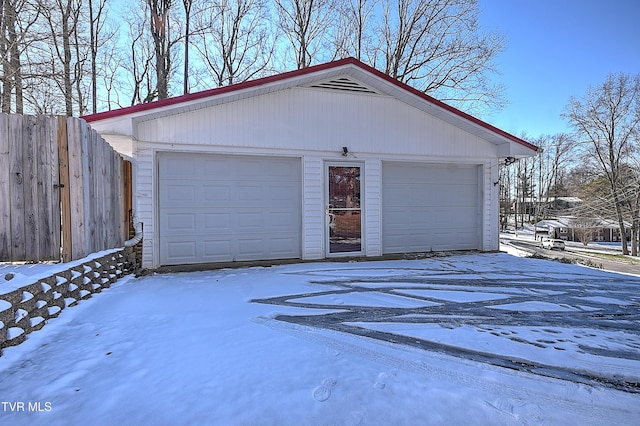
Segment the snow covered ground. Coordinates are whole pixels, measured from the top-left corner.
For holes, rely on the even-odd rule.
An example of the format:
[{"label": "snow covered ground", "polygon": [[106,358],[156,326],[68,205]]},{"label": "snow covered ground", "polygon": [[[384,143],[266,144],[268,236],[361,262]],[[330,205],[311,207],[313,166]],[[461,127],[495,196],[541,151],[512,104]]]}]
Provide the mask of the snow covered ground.
[{"label": "snow covered ground", "polygon": [[67,310],[19,346],[6,349],[0,360],[0,424],[15,425],[140,425],[424,425],[598,424],[629,425],[640,423],[640,278],[549,261],[521,258],[503,253],[447,256],[418,260],[352,263],[315,263],[125,278],[102,293]]}]

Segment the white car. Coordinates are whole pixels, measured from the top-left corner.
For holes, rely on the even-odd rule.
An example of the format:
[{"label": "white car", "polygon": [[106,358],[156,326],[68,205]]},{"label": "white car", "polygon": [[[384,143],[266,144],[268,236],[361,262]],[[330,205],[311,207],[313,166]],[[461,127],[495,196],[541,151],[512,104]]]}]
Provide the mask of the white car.
[{"label": "white car", "polygon": [[563,240],[557,239],[553,239],[545,238],[547,239],[543,239],[541,244],[542,248],[552,250],[554,249],[563,250],[565,249],[565,244]]}]

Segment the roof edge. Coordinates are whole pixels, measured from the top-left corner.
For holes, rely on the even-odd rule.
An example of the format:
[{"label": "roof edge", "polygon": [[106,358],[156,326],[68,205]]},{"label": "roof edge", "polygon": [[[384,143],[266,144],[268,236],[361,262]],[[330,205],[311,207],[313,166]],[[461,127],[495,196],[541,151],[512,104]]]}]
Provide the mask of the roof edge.
[{"label": "roof edge", "polygon": [[178,104],[259,86],[338,67],[351,64],[360,68],[373,75],[449,112],[473,123],[520,145],[537,152],[538,147],[524,140],[439,100],[392,77],[372,67],[353,57],[343,59],[303,68],[243,82],[183,95],[98,113],[86,115],[81,117],[89,123],[96,121],[119,117],[130,114]]}]

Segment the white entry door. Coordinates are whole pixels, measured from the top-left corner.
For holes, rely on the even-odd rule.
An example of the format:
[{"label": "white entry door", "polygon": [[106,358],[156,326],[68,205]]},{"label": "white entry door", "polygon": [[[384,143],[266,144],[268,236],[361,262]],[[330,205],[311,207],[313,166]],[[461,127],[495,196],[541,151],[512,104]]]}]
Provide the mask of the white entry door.
[{"label": "white entry door", "polygon": [[326,164],[326,222],[327,228],[326,237],[327,256],[335,256],[359,254],[363,252],[362,229],[362,215],[361,194],[362,184],[361,175],[362,169],[361,165],[346,163]]}]

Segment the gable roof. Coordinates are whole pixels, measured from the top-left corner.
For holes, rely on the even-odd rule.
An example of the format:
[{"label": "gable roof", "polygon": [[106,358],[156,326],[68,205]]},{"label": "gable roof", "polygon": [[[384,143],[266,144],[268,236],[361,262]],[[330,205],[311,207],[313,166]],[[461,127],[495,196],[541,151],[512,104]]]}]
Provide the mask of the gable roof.
[{"label": "gable roof", "polygon": [[244,82],[118,109],[82,116],[89,123],[106,120],[130,117],[133,121],[144,121],[191,110],[207,107],[221,103],[298,86],[312,87],[355,92],[386,94],[450,123],[497,145],[508,143],[514,143],[528,150],[535,152],[538,148],[530,143],[434,98],[373,68],[354,58],[347,58],[335,61]]}]

